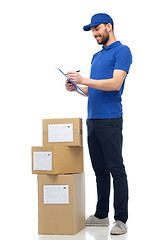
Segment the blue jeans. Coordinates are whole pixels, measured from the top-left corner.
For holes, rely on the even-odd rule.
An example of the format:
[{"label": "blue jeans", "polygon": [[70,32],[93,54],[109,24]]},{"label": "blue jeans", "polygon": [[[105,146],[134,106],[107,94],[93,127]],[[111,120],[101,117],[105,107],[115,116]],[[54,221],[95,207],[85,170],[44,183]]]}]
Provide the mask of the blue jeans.
[{"label": "blue jeans", "polygon": [[95,216],[101,219],[107,217],[109,212],[109,203],[111,183],[111,175],[113,179],[114,195],[114,200],[115,220],[119,220],[125,223],[128,218],[128,189],[127,176],[126,174],[122,156],[122,125],[123,121],[121,116],[121,118],[104,119],[87,119],[88,138],[88,142],[89,152],[93,169],[95,173],[96,178],[97,190],[97,204],[96,209]]}]

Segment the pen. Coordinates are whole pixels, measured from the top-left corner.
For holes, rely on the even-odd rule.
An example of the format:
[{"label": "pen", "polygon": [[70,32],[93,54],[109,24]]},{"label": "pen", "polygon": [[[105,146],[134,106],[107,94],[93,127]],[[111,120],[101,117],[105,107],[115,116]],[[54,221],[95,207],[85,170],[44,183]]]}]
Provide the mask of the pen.
[{"label": "pen", "polygon": [[78,70],[75,72],[80,72],[82,70]]}]

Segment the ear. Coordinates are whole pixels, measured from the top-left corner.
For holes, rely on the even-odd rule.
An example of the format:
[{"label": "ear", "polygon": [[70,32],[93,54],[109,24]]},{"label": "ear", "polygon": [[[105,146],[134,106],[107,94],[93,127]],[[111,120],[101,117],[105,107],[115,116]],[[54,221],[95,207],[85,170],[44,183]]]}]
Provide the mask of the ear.
[{"label": "ear", "polygon": [[112,26],[109,22],[107,25],[107,29],[110,33],[112,30]]}]

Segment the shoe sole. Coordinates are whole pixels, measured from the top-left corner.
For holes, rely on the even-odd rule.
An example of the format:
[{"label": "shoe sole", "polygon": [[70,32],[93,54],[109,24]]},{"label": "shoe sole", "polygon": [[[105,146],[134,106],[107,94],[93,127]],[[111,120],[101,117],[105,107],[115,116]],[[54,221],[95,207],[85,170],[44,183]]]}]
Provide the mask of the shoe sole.
[{"label": "shoe sole", "polygon": [[119,233],[115,232],[117,233],[112,233],[110,232],[111,235],[123,235],[127,233],[127,231],[123,233]]},{"label": "shoe sole", "polygon": [[95,227],[95,226],[98,227],[108,227],[110,225],[108,224],[86,224],[87,227],[91,226],[92,228],[92,226]]}]

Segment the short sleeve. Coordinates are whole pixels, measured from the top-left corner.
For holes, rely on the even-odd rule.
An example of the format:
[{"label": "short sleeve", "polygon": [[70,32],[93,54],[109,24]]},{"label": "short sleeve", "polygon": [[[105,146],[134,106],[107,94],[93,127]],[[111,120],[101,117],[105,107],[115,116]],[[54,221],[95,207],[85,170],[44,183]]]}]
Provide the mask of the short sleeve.
[{"label": "short sleeve", "polygon": [[128,74],[130,67],[130,66],[132,62],[132,55],[130,49],[126,46],[121,46],[123,47],[119,48],[115,55],[116,60],[115,64],[115,68],[113,69],[118,69],[126,71]]}]

